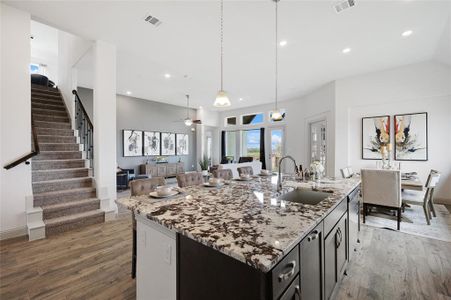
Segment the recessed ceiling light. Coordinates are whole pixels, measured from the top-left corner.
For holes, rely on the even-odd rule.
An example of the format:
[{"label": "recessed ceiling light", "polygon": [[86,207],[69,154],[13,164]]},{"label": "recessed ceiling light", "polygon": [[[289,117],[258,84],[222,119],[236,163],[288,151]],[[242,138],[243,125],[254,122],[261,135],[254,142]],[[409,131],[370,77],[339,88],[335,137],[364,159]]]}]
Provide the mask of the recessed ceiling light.
[{"label": "recessed ceiling light", "polygon": [[239,98],[239,101],[243,101],[243,98]]},{"label": "recessed ceiling light", "polygon": [[163,75],[165,76],[163,77],[167,78],[171,78],[171,74],[167,73]]},{"label": "recessed ceiling light", "polygon": [[126,91],[127,96],[128,95],[131,95],[133,93],[130,91]]},{"label": "recessed ceiling light", "polygon": [[283,40],[279,42],[279,45],[283,47],[287,45],[287,41],[285,40]]},{"label": "recessed ceiling light", "polygon": [[343,54],[346,54],[350,52],[351,50],[351,48],[344,48],[342,51]]},{"label": "recessed ceiling light", "polygon": [[199,109],[203,109],[203,107],[201,106],[199,106]]},{"label": "recessed ceiling light", "polygon": [[403,32],[402,35],[403,37],[407,37],[411,35],[412,35],[413,31],[411,30],[407,30]]}]

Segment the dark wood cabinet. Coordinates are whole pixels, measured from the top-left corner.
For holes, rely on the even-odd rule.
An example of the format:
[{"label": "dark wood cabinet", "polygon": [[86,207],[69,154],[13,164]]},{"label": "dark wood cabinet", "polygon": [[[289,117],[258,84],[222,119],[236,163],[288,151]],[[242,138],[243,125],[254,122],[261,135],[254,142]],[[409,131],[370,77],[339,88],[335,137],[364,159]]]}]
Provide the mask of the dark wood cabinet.
[{"label": "dark wood cabinet", "polygon": [[279,300],[292,300],[311,299],[309,298],[304,298],[304,296],[301,296],[300,279],[300,278],[301,277],[297,276],[290,285],[280,298]]},{"label": "dark wood cabinet", "polygon": [[348,251],[347,247],[348,239],[348,216],[346,212],[327,235],[324,241],[324,289],[325,299],[329,299],[331,296],[337,283],[340,282],[346,267],[348,259]]},{"label": "dark wood cabinet", "polygon": [[323,272],[324,268],[323,251],[324,234],[323,229],[323,222],[321,222],[315,229],[311,231],[309,235],[302,240],[300,244],[300,287],[301,299],[316,300],[321,300],[323,292]]},{"label": "dark wood cabinet", "polygon": [[359,194],[360,192],[360,188],[356,188],[354,191],[349,194],[348,198],[349,230],[349,260],[351,260],[353,255],[356,250],[359,240],[360,222],[360,198]]}]

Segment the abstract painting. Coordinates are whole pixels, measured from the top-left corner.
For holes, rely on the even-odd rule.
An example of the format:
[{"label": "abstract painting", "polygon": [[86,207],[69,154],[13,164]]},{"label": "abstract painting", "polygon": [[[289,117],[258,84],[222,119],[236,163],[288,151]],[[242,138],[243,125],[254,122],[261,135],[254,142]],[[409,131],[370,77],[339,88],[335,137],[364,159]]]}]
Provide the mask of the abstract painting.
[{"label": "abstract painting", "polygon": [[176,152],[175,145],[175,133],[161,133],[161,145],[162,150],[161,151],[161,155],[175,155],[175,150]]},{"label": "abstract painting", "polygon": [[160,136],[160,132],[156,132],[152,131],[149,132],[145,131],[144,134],[144,156],[160,155],[161,149]]},{"label": "abstract painting", "polygon": [[367,159],[371,160],[382,159],[380,151],[381,146],[385,145],[390,143],[390,116],[385,115],[383,116],[366,117],[362,118],[362,159]]},{"label": "abstract painting", "polygon": [[188,155],[189,153],[189,138],[187,134],[176,134],[176,143],[177,155]]},{"label": "abstract painting", "polygon": [[131,156],[142,156],[143,151],[142,144],[142,131],[130,130],[123,130],[123,151],[124,157]]},{"label": "abstract painting", "polygon": [[394,116],[395,142],[395,160],[426,161],[428,160],[428,136],[427,131],[428,121],[427,112],[422,113],[400,114]]}]

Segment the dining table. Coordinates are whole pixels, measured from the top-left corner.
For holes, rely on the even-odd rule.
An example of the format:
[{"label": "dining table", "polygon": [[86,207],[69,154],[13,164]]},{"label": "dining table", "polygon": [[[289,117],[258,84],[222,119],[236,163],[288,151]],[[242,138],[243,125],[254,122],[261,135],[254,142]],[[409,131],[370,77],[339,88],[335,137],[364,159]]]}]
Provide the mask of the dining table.
[{"label": "dining table", "polygon": [[424,185],[422,181],[421,181],[419,177],[409,177],[411,178],[406,178],[401,180],[401,189],[406,190],[412,190],[419,191],[423,191],[423,187]]}]

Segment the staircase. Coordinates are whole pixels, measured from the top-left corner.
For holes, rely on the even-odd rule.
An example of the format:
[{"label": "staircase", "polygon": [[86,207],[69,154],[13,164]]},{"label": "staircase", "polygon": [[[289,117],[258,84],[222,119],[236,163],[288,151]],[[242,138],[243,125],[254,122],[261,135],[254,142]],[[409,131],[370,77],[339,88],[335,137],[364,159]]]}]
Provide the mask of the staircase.
[{"label": "staircase", "polygon": [[33,208],[40,213],[42,207],[42,218],[45,228],[45,235],[49,236],[58,233],[67,231],[84,226],[104,222],[106,214],[100,208],[100,200],[96,198],[96,192],[92,176],[92,171],[89,167],[89,161],[85,159],[85,155],[71,126],[70,118],[59,90],[36,85],[32,85],[31,95],[33,122],[33,126],[36,130],[40,153],[32,159],[32,174]]}]

